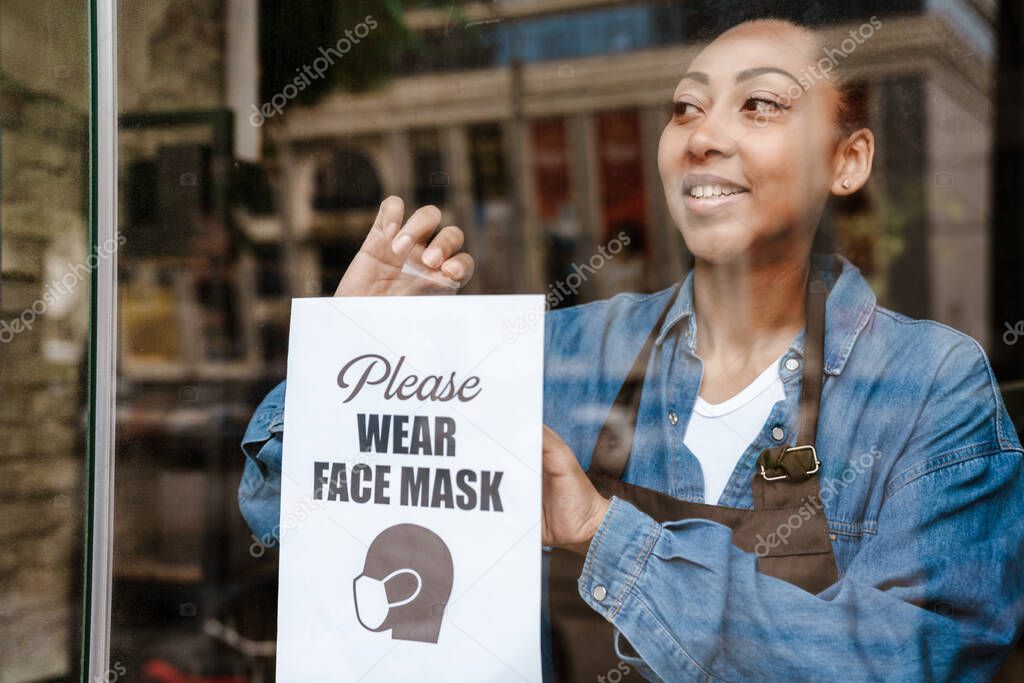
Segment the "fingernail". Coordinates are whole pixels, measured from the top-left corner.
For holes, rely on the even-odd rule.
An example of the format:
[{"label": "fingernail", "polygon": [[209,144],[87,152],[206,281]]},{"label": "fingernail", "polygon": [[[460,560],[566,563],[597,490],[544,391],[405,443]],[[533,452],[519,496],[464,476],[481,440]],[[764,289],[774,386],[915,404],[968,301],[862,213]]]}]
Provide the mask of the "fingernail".
[{"label": "fingernail", "polygon": [[385,235],[389,238],[393,238],[397,233],[400,226],[397,222],[393,221],[386,224],[385,229]]},{"label": "fingernail", "polygon": [[432,267],[438,267],[441,263],[443,255],[440,249],[436,247],[430,247],[423,253],[422,258],[424,263]]},{"label": "fingernail", "polygon": [[461,275],[460,269],[457,265],[453,264],[446,264],[440,268],[443,273],[454,280],[458,280]]},{"label": "fingernail", "polygon": [[403,255],[412,244],[412,238],[408,235],[400,235],[393,243],[393,252],[397,255]]}]

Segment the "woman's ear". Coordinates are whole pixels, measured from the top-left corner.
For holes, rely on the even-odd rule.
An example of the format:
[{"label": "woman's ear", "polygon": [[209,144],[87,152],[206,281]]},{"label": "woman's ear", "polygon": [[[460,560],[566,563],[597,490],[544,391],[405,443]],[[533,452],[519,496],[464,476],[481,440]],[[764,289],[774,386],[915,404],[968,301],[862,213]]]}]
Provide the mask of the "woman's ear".
[{"label": "woman's ear", "polygon": [[848,196],[862,188],[867,181],[871,172],[874,150],[874,138],[872,132],[865,127],[851,134],[836,147],[834,169],[831,190],[833,194],[840,196]]}]

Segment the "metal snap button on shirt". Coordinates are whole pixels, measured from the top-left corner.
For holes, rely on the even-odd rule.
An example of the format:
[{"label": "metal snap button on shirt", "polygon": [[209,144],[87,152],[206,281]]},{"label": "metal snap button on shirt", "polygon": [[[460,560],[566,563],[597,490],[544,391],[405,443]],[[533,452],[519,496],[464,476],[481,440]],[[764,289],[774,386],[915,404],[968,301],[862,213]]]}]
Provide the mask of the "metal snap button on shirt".
[{"label": "metal snap button on shirt", "polygon": [[596,601],[603,601],[607,595],[607,589],[602,585],[596,585],[592,591],[592,595]]},{"label": "metal snap button on shirt", "polygon": [[672,425],[676,425],[678,422],[678,414],[673,410],[668,412],[668,417],[669,421]]},{"label": "metal snap button on shirt", "polygon": [[785,437],[785,431],[781,427],[777,426],[772,429],[771,435],[774,440],[778,441],[782,441]]},{"label": "metal snap button on shirt", "polygon": [[785,366],[787,370],[794,371],[798,369],[800,364],[798,360],[794,358],[790,358],[785,361]]}]

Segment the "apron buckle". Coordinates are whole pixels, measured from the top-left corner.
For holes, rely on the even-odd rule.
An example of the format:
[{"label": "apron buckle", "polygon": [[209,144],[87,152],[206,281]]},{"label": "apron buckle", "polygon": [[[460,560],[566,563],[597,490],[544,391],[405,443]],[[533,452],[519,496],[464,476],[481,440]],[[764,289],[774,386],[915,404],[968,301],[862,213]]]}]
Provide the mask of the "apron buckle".
[{"label": "apron buckle", "polygon": [[[804,481],[820,470],[820,462],[817,457],[815,447],[810,445],[787,447],[780,452],[777,457],[772,457],[774,454],[771,449],[765,451],[759,460],[760,475],[767,481],[775,481],[785,479],[797,482]],[[765,461],[773,461],[766,468]]]}]

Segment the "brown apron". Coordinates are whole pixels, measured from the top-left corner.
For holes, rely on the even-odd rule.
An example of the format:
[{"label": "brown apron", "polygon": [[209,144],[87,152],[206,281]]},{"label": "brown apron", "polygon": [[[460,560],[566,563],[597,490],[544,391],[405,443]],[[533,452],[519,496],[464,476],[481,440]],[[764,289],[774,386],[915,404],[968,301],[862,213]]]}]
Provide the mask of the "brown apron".
[{"label": "brown apron", "polygon": [[[778,446],[762,451],[752,483],[753,509],[741,509],[684,501],[659,491],[623,482],[620,478],[629,458],[638,415],[643,380],[654,343],[676,295],[672,295],[646,340],[614,402],[610,414],[626,415],[628,430],[615,430],[607,419],[597,439],[587,476],[604,497],[616,496],[631,503],[660,523],[691,518],[712,520],[732,528],[734,545],[745,551],[758,552],[757,571],[789,582],[811,593],[818,593],[838,580],[825,514],[814,514],[797,526],[788,520],[810,501],[819,498],[819,462],[814,448],[823,375],[823,351],[826,286],[812,266],[807,289],[805,351],[799,407],[799,432],[796,446]],[[614,627],[579,597],[578,584],[585,558],[562,549],[553,549],[550,559],[549,584],[553,666],[557,681],[598,681],[621,662],[614,649]],[[760,542],[787,525],[793,531],[784,543]],[[632,651],[624,637],[620,645],[628,654]]]}]

